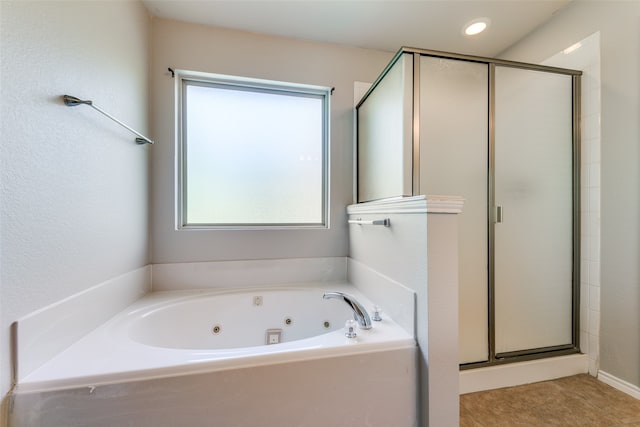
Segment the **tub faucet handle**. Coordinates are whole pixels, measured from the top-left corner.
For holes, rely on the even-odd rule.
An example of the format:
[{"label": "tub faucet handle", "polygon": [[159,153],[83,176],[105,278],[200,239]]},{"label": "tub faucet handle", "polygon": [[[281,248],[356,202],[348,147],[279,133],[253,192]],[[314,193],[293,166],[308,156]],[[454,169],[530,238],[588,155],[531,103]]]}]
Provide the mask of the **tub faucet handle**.
[{"label": "tub faucet handle", "polygon": [[374,321],[382,321],[382,317],[381,316],[382,310],[378,305],[374,305],[371,318]]},{"label": "tub faucet handle", "polygon": [[357,337],[356,326],[357,324],[355,320],[350,319],[345,322],[345,336],[350,339],[355,338]]}]

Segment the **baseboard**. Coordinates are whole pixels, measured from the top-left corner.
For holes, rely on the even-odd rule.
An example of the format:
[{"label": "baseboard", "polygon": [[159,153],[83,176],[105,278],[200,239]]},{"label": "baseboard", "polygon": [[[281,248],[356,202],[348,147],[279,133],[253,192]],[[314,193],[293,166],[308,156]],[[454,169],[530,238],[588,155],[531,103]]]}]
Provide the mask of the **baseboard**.
[{"label": "baseboard", "polygon": [[598,373],[597,378],[601,381],[635,398],[640,400],[640,387],[639,387],[621,379],[601,370]]}]

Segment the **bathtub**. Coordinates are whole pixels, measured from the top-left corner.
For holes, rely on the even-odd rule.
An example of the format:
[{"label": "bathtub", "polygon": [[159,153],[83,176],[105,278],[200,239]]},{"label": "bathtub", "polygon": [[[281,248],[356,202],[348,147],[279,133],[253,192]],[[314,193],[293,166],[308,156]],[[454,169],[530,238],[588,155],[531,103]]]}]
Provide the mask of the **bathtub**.
[{"label": "bathtub", "polygon": [[[321,284],[225,290],[164,291],[148,294],[21,380],[14,389],[9,416],[10,425],[171,425],[175,424],[228,426],[257,425],[382,425],[410,426],[415,424],[416,347],[414,338],[384,313],[380,322],[374,322],[371,330],[359,330],[356,338],[345,338],[344,322],[354,316],[343,300],[321,298],[325,291],[340,291],[352,295],[369,310],[374,305],[351,284]],[[324,407],[329,414],[309,416]],[[351,404],[359,408],[354,415]]]}]

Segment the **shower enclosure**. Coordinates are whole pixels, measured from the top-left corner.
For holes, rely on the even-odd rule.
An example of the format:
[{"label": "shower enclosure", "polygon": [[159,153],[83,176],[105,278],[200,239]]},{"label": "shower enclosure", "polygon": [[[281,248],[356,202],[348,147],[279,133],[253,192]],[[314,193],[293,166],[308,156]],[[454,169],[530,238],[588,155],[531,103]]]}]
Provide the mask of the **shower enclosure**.
[{"label": "shower enclosure", "polygon": [[459,343],[461,368],[469,368],[578,352],[580,203],[579,198],[579,115],[580,71],[402,47],[357,106],[357,201],[362,202],[400,196],[425,195],[452,195],[465,197],[465,205],[459,220]]}]

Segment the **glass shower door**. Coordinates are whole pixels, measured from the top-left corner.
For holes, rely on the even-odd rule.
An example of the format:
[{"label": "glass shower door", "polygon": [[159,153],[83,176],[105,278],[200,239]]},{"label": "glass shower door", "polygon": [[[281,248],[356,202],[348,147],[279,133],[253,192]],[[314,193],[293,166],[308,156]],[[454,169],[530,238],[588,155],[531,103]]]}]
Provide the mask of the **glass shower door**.
[{"label": "glass shower door", "polygon": [[420,190],[425,195],[458,195],[465,199],[463,212],[459,216],[459,361],[464,364],[487,361],[489,357],[488,300],[488,231],[488,198],[487,183],[488,149],[488,64],[451,59],[423,56],[420,60]]},{"label": "glass shower door", "polygon": [[495,136],[492,166],[494,170],[493,195],[493,267],[495,322],[495,353],[498,358],[570,346],[573,342],[572,309],[573,299],[573,154],[572,131],[572,76],[502,66],[495,66]]}]

